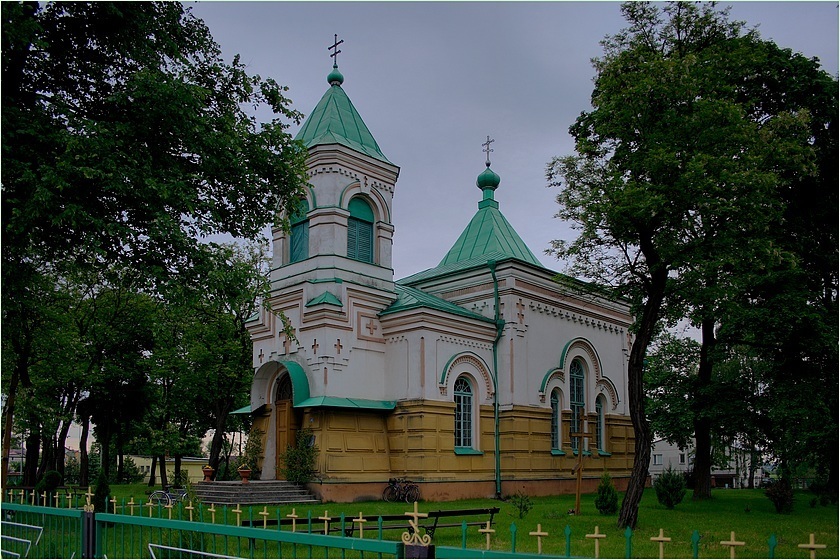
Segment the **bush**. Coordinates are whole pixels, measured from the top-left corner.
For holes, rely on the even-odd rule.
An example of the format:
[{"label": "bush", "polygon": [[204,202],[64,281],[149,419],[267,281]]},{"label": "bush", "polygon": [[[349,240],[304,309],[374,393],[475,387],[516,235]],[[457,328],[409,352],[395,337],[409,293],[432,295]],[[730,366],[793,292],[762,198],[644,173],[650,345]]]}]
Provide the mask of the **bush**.
[{"label": "bush", "polygon": [[251,474],[250,478],[253,480],[259,480],[261,475],[260,460],[263,456],[262,451],[262,436],[266,433],[259,428],[253,427],[250,432],[242,455],[237,465],[237,469],[241,467],[245,466],[251,470]]},{"label": "bush", "polygon": [[685,495],[686,491],[686,487],[684,477],[679,473],[673,470],[671,465],[655,480],[653,484],[659,503],[663,505],[668,509],[672,509],[681,502]]},{"label": "bush", "polygon": [[141,482],[145,479],[145,475],[136,464],[131,457],[126,456],[123,460],[123,470],[122,477],[119,481],[120,484],[132,484]]},{"label": "bush", "polygon": [[281,456],[284,466],[281,471],[287,481],[297,484],[303,484],[311,480],[316,471],[315,468],[317,458],[319,451],[317,446],[313,443],[314,434],[310,428],[303,428],[298,431],[296,439],[296,447],[289,445],[286,450]]},{"label": "bush", "polygon": [[519,518],[522,519],[526,516],[533,506],[532,502],[529,497],[520,490],[514,495],[507,498],[515,508],[516,507],[518,511]]},{"label": "bush", "polygon": [[602,515],[612,515],[617,513],[618,509],[618,493],[614,485],[608,472],[605,471],[597,490],[597,494],[595,500],[595,506]]},{"label": "bush", "polygon": [[793,510],[794,495],[789,483],[785,480],[779,480],[765,490],[765,494],[773,504],[777,513],[791,513]]},{"label": "bush", "polygon": [[57,471],[52,470],[45,472],[41,479],[35,485],[34,490],[40,501],[42,495],[45,491],[48,496],[54,494],[56,490],[62,483],[62,475]]},{"label": "bush", "polygon": [[110,489],[108,480],[103,471],[100,470],[96,480],[96,487],[93,500],[94,510],[97,512],[108,513],[108,504],[107,500],[110,493]]}]

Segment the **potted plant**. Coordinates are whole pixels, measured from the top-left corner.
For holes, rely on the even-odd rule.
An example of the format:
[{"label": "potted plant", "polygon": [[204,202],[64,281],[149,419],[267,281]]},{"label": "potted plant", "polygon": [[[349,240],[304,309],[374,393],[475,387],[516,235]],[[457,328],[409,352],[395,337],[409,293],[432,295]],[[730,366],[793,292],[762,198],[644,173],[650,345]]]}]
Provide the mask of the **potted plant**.
[{"label": "potted plant", "polygon": [[211,482],[213,474],[216,471],[209,465],[205,465],[202,469],[204,476],[203,482]]},{"label": "potted plant", "polygon": [[237,470],[238,473],[242,480],[242,483],[245,484],[249,483],[249,479],[251,475],[251,470],[247,464],[242,464]]}]

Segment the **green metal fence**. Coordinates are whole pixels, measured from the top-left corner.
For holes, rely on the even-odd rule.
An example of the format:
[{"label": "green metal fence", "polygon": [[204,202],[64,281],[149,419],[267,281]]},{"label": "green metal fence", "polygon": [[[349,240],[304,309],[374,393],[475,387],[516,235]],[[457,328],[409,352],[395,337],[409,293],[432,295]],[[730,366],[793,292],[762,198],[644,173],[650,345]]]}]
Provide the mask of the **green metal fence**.
[{"label": "green metal fence", "polygon": [[0,536],[0,549],[4,558],[79,558],[83,556],[84,529],[83,518],[84,512],[76,509],[64,509],[8,503],[3,503],[0,509],[2,517],[2,536]]}]

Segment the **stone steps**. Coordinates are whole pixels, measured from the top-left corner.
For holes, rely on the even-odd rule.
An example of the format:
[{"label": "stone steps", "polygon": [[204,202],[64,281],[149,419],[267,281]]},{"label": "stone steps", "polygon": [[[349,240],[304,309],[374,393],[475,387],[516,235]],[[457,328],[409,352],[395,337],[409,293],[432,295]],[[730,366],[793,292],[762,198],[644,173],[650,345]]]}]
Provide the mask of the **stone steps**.
[{"label": "stone steps", "polygon": [[303,487],[284,481],[267,480],[269,481],[254,481],[244,484],[240,481],[216,481],[208,483],[200,482],[193,485],[196,494],[203,503],[208,503],[224,505],[273,504],[307,504],[320,503],[320,500],[316,498]]}]

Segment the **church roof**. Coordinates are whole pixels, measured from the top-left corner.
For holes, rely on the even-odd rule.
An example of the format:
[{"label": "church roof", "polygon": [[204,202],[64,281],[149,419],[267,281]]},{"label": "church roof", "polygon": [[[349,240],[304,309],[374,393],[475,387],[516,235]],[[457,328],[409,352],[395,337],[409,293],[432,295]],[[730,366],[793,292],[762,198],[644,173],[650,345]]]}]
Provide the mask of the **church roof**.
[{"label": "church roof", "polygon": [[397,283],[395,287],[398,298],[391,305],[379,314],[381,316],[412,309],[427,308],[433,309],[468,318],[493,323],[494,319],[486,317],[478,313],[471,311],[460,306],[417,289]]},{"label": "church roof", "polygon": [[301,140],[308,149],[317,145],[340,144],[386,163],[392,164],[384,155],[372,135],[341,86],[343,78],[335,65],[333,71],[328,77],[330,87],[307,119],[295,139]]}]

